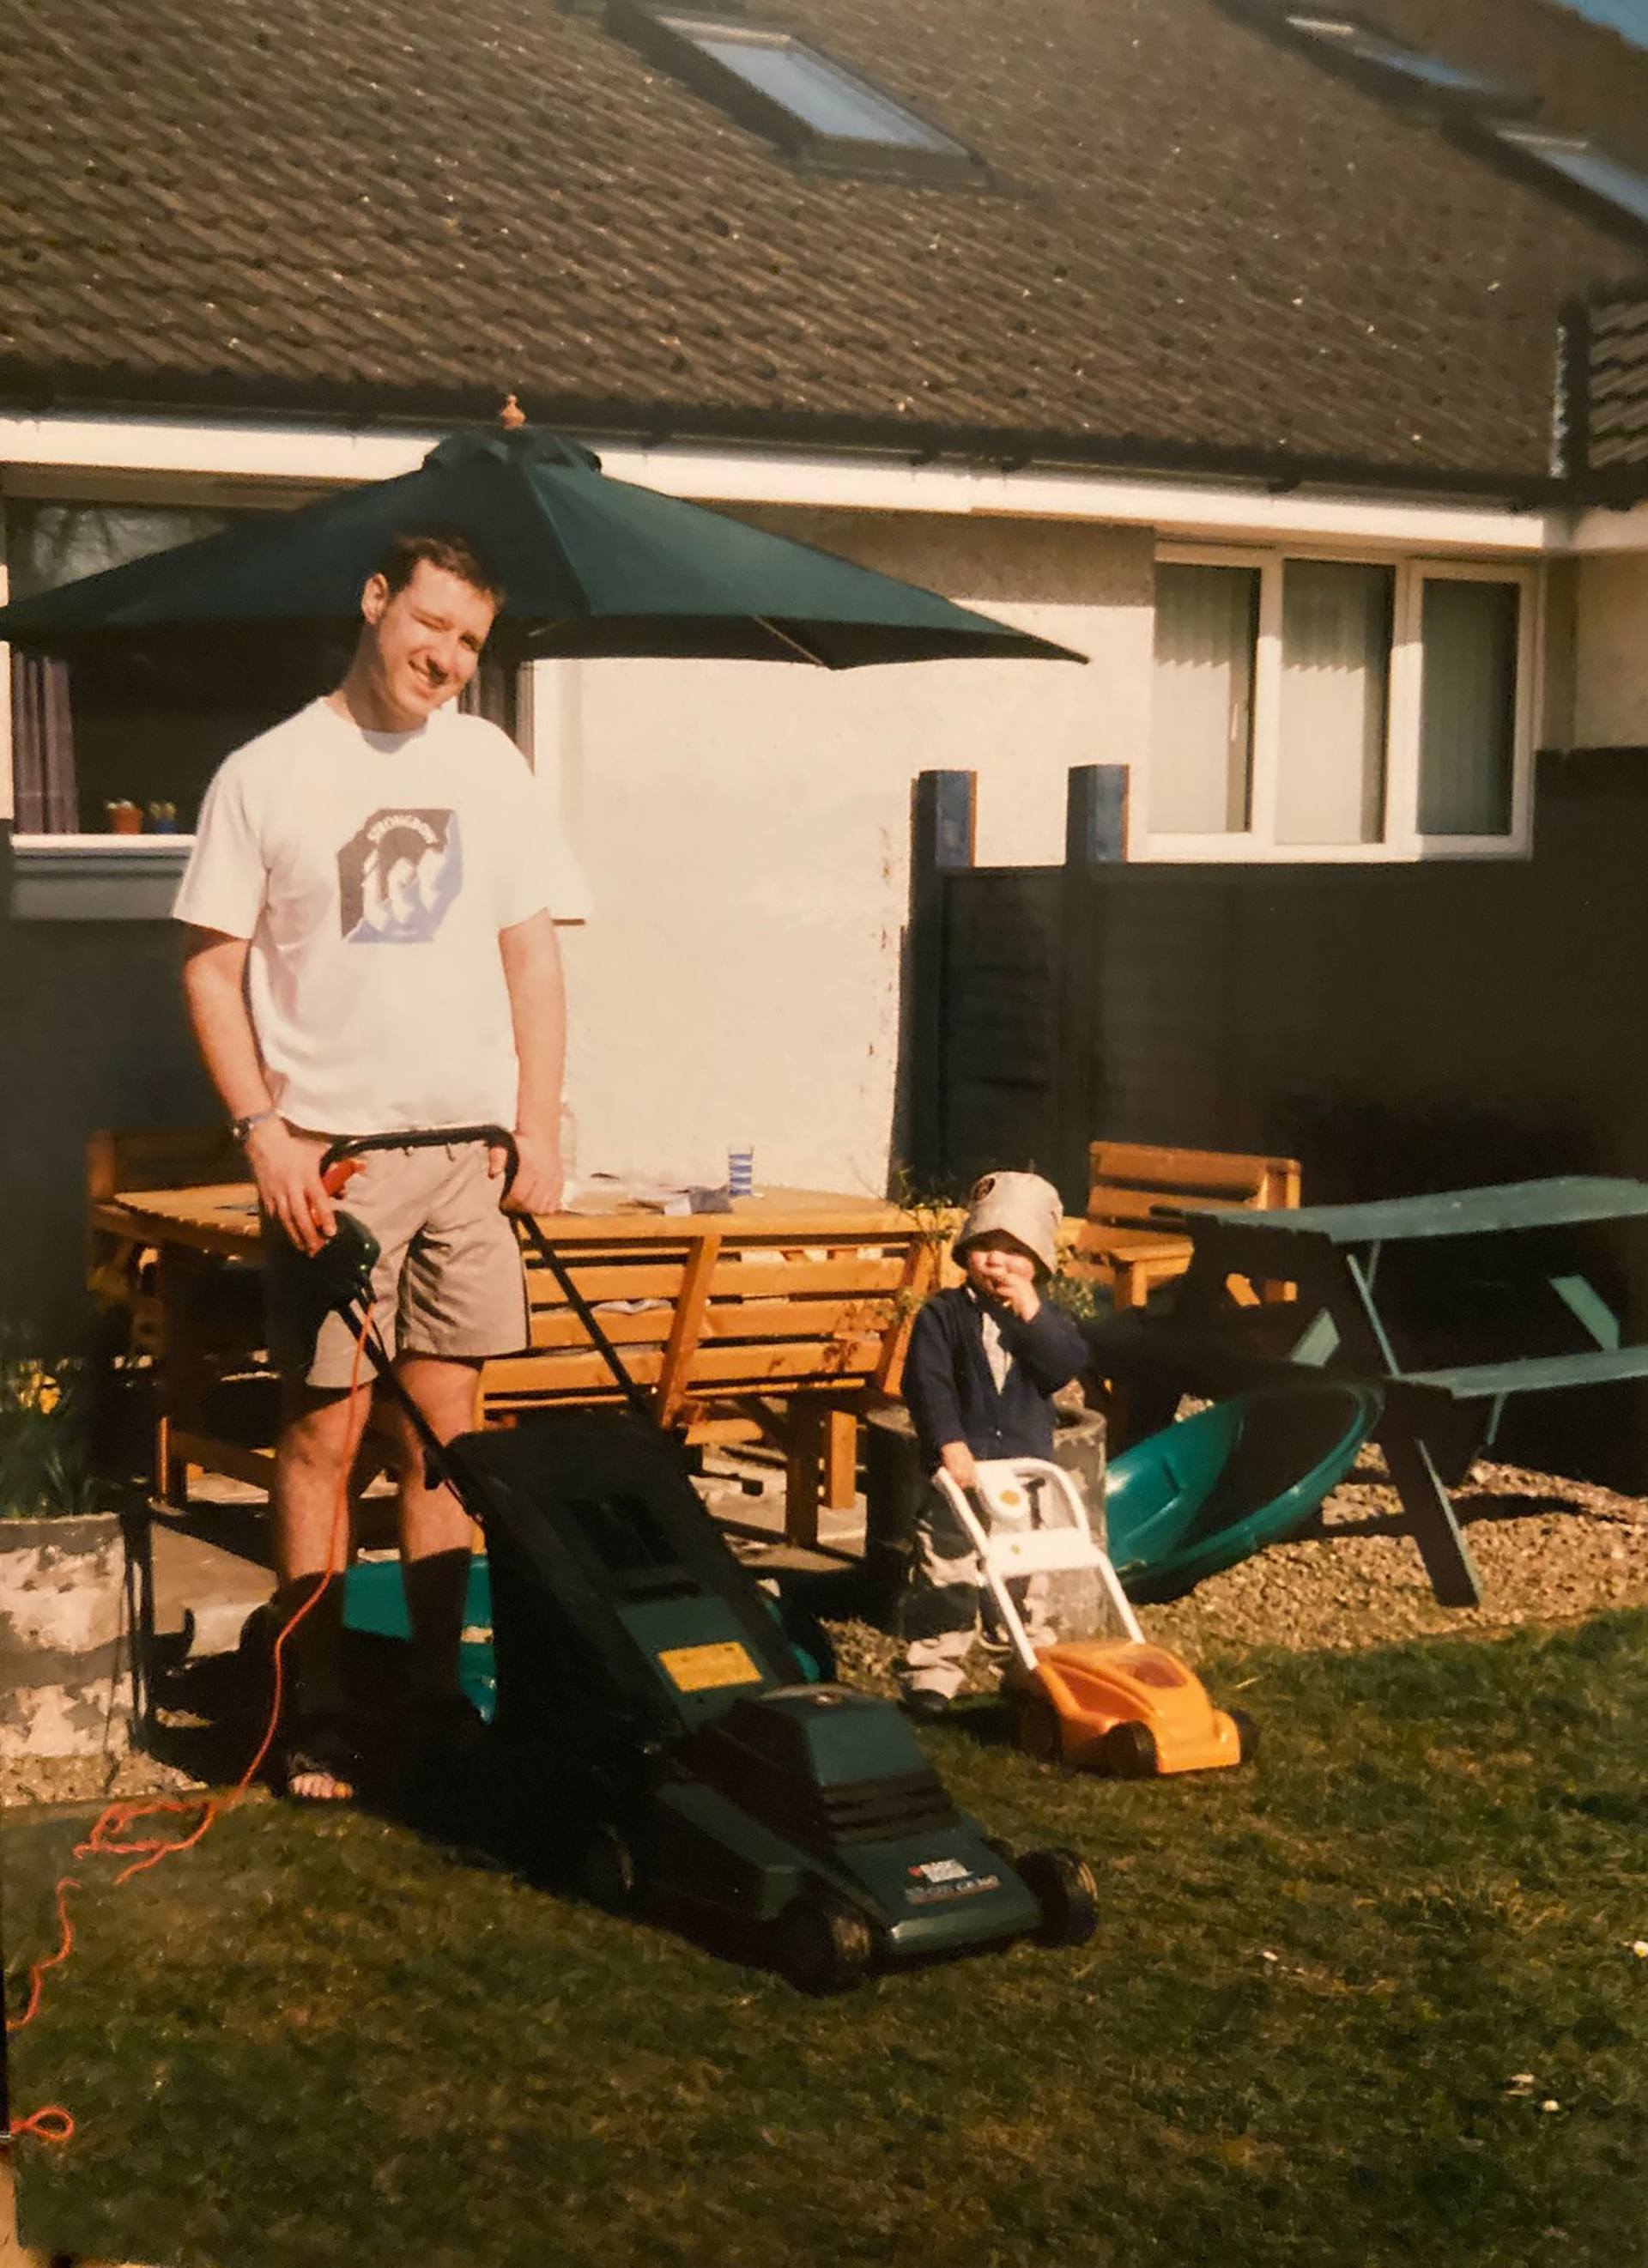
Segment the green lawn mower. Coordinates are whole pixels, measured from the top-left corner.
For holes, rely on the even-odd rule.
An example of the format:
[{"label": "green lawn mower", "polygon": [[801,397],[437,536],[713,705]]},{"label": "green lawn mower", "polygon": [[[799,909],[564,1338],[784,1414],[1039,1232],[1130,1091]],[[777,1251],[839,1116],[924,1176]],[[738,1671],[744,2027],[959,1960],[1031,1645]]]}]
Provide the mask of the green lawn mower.
[{"label": "green lawn mower", "polygon": [[[376,1370],[416,1426],[431,1476],[448,1484],[483,1530],[488,1546],[496,1696],[490,1737],[497,1784],[545,1850],[556,1845],[585,1893],[605,1904],[670,1912],[741,1956],[769,1960],[798,1988],[816,1992],[850,1990],[874,1969],[1033,1940],[1052,1946],[1084,1943],[1095,1927],[1096,1884],[1085,1861],[1064,1848],[1014,1855],[956,1808],[895,1705],[833,1682],[814,1682],[758,1585],[734,1557],[692,1486],[682,1447],[661,1430],[558,1256],[530,1220],[523,1223],[618,1382],[625,1409],[548,1413],[440,1445],[405,1395],[373,1332],[366,1344]],[[364,1328],[374,1240],[346,1210],[315,1264],[318,1300]],[[514,1149],[497,1127],[356,1138],[333,1145],[326,1165],[375,1147],[485,1139]]]}]

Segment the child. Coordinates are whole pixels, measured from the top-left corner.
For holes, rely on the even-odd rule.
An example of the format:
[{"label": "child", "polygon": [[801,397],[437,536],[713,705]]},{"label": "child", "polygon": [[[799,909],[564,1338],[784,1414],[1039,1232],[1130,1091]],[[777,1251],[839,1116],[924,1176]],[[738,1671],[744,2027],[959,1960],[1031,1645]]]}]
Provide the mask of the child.
[{"label": "child", "polygon": [[[1061,1205],[1056,1189],[1034,1174],[1003,1171],[983,1176],[971,1192],[970,1211],[952,1249],[967,1283],[931,1298],[915,1321],[904,1371],[904,1394],[926,1471],[945,1470],[964,1489],[974,1484],[975,1459],[1050,1458],[1054,1435],[1053,1394],[1083,1370],[1088,1356],[1080,1330],[1068,1316],[1041,1298],[1040,1285],[1055,1270]],[[961,1685],[964,1660],[979,1627],[981,1573],[976,1558],[942,1495],[934,1488],[916,1523],[915,1556],[902,1614],[903,1654],[898,1667],[905,1708],[917,1718],[939,1717]]]}]

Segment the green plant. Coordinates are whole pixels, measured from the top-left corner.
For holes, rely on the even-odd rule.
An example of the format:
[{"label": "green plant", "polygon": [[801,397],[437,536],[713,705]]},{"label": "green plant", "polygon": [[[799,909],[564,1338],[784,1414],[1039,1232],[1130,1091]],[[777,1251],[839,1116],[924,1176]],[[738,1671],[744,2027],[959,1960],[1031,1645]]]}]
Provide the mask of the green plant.
[{"label": "green plant", "polygon": [[1050,1278],[1046,1288],[1049,1300],[1078,1322],[1093,1322],[1102,1311],[1098,1296],[1098,1287],[1093,1279],[1060,1272]]},{"label": "green plant", "polygon": [[0,1519],[78,1514],[99,1509],[99,1486],[92,1449],[92,1382],[88,1366],[80,1359],[66,1359],[51,1363],[0,1350]]}]

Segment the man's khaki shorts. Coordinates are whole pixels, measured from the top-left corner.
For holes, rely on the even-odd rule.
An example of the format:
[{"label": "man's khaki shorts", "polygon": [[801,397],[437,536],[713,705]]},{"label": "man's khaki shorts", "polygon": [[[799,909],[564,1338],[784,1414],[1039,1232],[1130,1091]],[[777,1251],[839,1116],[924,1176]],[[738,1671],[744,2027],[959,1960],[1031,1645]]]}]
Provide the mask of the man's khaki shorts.
[{"label": "man's khaki shorts", "polygon": [[[524,1270],[516,1231],[499,1208],[504,1180],[489,1175],[484,1143],[376,1150],[366,1152],[336,1203],[369,1229],[382,1248],[372,1276],[373,1319],[390,1352],[477,1359],[524,1349],[529,1326]],[[317,1323],[303,1276],[305,1260],[278,1227],[266,1219],[263,1226],[266,1311],[270,1356],[282,1375],[322,1391],[346,1391],[356,1372],[355,1335],[335,1312]]]}]

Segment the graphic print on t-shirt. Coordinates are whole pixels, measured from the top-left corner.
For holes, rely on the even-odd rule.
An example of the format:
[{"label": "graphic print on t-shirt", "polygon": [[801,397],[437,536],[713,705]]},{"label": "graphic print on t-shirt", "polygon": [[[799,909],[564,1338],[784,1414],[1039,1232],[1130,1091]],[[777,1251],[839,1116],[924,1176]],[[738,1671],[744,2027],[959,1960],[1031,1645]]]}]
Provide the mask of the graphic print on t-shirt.
[{"label": "graphic print on t-shirt", "polygon": [[338,851],[341,924],[345,943],[421,943],[431,940],[462,885],[461,841],[457,814],[450,809],[387,808],[378,810]]}]

